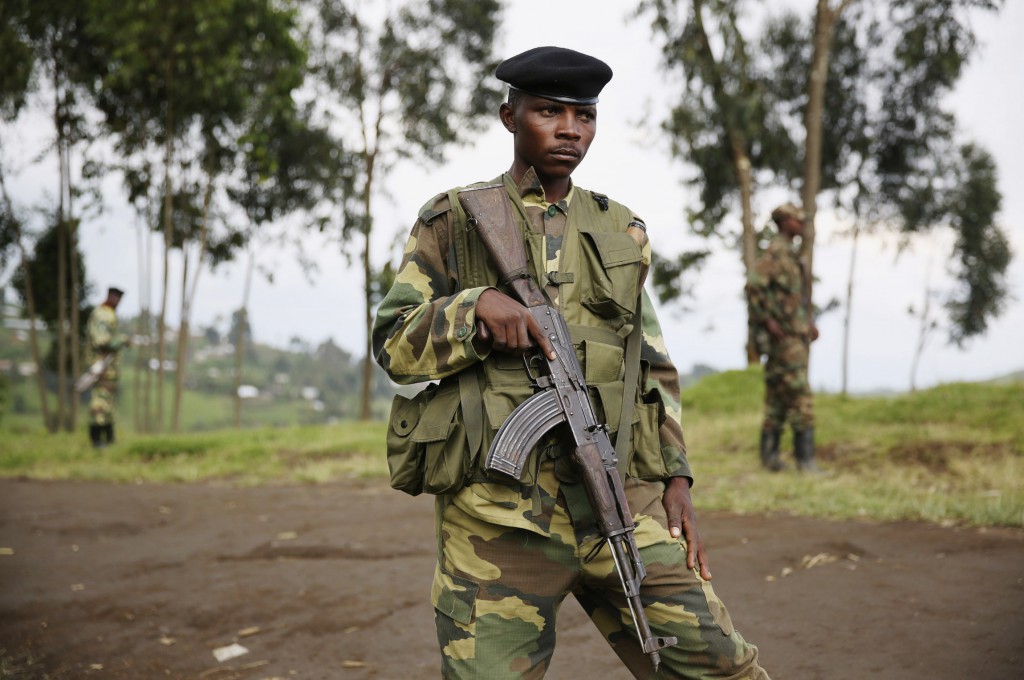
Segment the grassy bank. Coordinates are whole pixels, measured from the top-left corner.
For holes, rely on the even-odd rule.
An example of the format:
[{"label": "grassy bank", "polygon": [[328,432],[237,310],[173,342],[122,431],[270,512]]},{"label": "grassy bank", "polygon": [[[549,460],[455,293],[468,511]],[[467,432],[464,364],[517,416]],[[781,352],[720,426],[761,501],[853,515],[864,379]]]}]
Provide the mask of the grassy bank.
[{"label": "grassy bank", "polygon": [[[819,395],[816,400],[818,456],[827,474],[813,477],[790,472],[769,475],[757,467],[757,443],[763,394],[759,369],[714,374],[683,391],[684,426],[696,482],[694,496],[700,510],[729,510],[737,512],[788,512],[841,519],[916,520],[987,526],[1024,527],[1024,384],[952,384],[904,396],[859,398]],[[126,431],[115,446],[98,452],[89,447],[84,433],[51,435],[26,428],[0,429],[0,477],[160,482],[216,480],[235,484],[320,483],[343,477],[385,478],[384,423],[374,422],[139,437]],[[788,435],[783,441],[784,451],[792,447]]]}]

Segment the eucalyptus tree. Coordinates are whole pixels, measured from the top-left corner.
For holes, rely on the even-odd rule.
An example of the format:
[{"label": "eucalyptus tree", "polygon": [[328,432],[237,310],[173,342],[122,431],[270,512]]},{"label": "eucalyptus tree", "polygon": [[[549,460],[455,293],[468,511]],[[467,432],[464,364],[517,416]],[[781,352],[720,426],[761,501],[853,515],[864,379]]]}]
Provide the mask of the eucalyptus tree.
[{"label": "eucalyptus tree", "polygon": [[[963,141],[954,116],[945,102],[978,47],[971,26],[971,13],[998,10],[998,4],[987,0],[893,0],[887,3],[855,3],[831,29],[830,60],[820,113],[818,173],[805,162],[803,181],[804,193],[823,191],[837,208],[854,220],[854,235],[864,226],[895,232],[906,241],[912,236],[946,228],[954,233],[949,272],[955,281],[952,290],[937,294],[947,317],[948,340],[961,347],[967,339],[984,333],[990,320],[1003,311],[1007,294],[1005,274],[1010,258],[1006,235],[997,223],[1000,200],[997,172],[991,156],[977,145]],[[764,52],[771,56],[767,70],[777,74],[775,91],[780,95],[780,108],[793,124],[802,115],[805,129],[814,94],[801,74],[814,72],[815,51],[806,50],[807,37],[820,35],[820,16],[810,24],[791,14],[770,22],[764,36]],[[801,244],[810,262],[815,236],[812,230]],[[849,316],[853,289],[852,264],[846,304]]]},{"label": "eucalyptus tree", "polygon": [[36,310],[32,270],[29,253],[24,241],[22,221],[16,210],[8,192],[2,167],[0,167],[0,195],[4,201],[0,212],[0,270],[5,269],[11,256],[11,251],[16,249],[20,267],[20,276],[23,283],[23,299],[29,323],[29,338],[34,365],[42,419],[44,427],[51,432],[57,430],[57,422],[51,418],[46,386],[44,365],[40,348],[36,321],[38,317]]},{"label": "eucalyptus tree", "polygon": [[[30,0],[9,0],[0,4],[0,118],[5,122],[15,121],[25,106],[34,63],[34,55],[27,29]],[[23,220],[8,191],[5,179],[7,174],[5,149],[0,145],[0,195],[4,201],[0,207],[0,271],[5,270],[12,257],[18,259],[26,294],[25,301],[29,324],[29,334],[44,427],[51,431],[57,426],[50,416],[44,369],[36,325],[35,299],[32,293],[32,274],[28,250],[24,240]]]},{"label": "eucalyptus tree", "polygon": [[451,144],[469,142],[468,134],[483,127],[499,103],[501,91],[490,77],[497,63],[492,49],[502,4],[497,0],[424,0],[385,6],[346,0],[311,0],[310,42],[317,110],[341,139],[352,162],[334,197],[342,238],[346,243],[359,236],[364,298],[365,350],[360,417],[369,419],[374,369],[370,336],[373,311],[373,291],[380,277],[372,260],[373,200],[381,194],[389,171],[399,162],[413,159],[438,164]]},{"label": "eucalyptus tree", "polygon": [[[684,89],[665,126],[673,142],[673,153],[696,167],[702,205],[690,215],[698,233],[712,234],[737,204],[742,215],[747,212],[746,167],[761,184],[799,185],[808,223],[800,248],[813,274],[814,220],[819,194],[824,193],[860,223],[886,226],[906,234],[944,226],[960,229],[949,178],[957,174],[995,182],[995,170],[986,175],[980,163],[963,163],[955,119],[943,106],[976,45],[968,13],[995,10],[999,3],[987,0],[817,0],[808,20],[789,10],[766,18],[755,41],[743,38],[750,25],[742,22],[752,4],[739,0],[696,0],[680,3],[663,0],[641,0],[640,13],[653,13],[652,31],[665,39],[663,58],[667,70],[684,70]],[[1002,282],[1007,260],[997,244],[1006,242],[990,212],[987,226],[975,225],[975,240],[957,240],[954,256],[971,248],[973,257],[984,257],[985,278],[972,282],[963,266],[956,275],[962,286],[958,297],[948,299],[953,341],[984,331],[984,320],[999,312],[1006,287]]]},{"label": "eucalyptus tree", "polygon": [[233,316],[231,333],[235,347],[234,424],[240,428],[242,403],[240,392],[246,348],[251,345],[251,330],[248,318],[251,286],[256,267],[256,241],[285,241],[282,233],[268,233],[267,228],[284,216],[296,213],[308,216],[336,190],[340,179],[348,174],[346,163],[347,157],[329,131],[311,122],[309,106],[298,109],[289,106],[278,110],[264,110],[265,115],[253,121],[243,139],[239,169],[229,190],[233,201],[243,209],[247,221],[246,234],[259,236],[245,239],[248,254],[241,307]]},{"label": "eucalyptus tree", "polygon": [[[642,0],[638,14],[651,16],[651,29],[664,40],[662,50],[663,66],[668,72],[679,71],[682,76],[682,90],[662,126],[671,140],[673,155],[687,159],[697,172],[688,181],[699,189],[700,205],[687,210],[687,217],[697,235],[722,237],[727,243],[738,245],[745,274],[752,272],[757,254],[757,233],[752,202],[756,187],[772,181],[780,171],[796,167],[797,147],[774,108],[770,79],[759,69],[758,43],[749,44],[739,24],[745,5],[742,0],[697,0],[681,3],[665,0]],[[679,297],[683,289],[673,282],[702,261],[699,253],[683,253],[677,261],[664,261],[655,268],[655,284],[664,299]],[[745,349],[749,364],[759,360],[749,331]],[[740,230],[737,235],[729,216],[734,209],[739,209]]]},{"label": "eucalyptus tree", "polygon": [[82,291],[78,284],[83,278],[77,268],[77,230],[83,210],[74,204],[83,192],[78,184],[89,179],[90,168],[96,167],[81,154],[77,163],[73,160],[77,152],[92,136],[86,117],[89,104],[87,82],[96,78],[101,65],[96,58],[87,31],[87,14],[81,3],[64,0],[11,0],[0,7],[0,52],[2,56],[0,84],[1,109],[10,120],[23,112],[29,94],[38,93],[40,100],[47,101],[53,128],[52,145],[47,149],[57,156],[57,202],[52,211],[55,215],[57,255],[55,277],[61,283],[56,288],[57,315],[53,328],[56,336],[57,368],[57,420],[63,428],[74,429],[78,401],[70,397],[67,373],[77,374],[80,370],[79,332]]},{"label": "eucalyptus tree", "polygon": [[[183,0],[168,3],[149,0],[126,4],[111,0],[87,0],[110,59],[98,92],[98,102],[130,173],[145,175],[147,186],[160,186],[160,226],[164,249],[162,298],[157,323],[157,423],[163,427],[163,410],[169,258],[176,241],[175,197],[191,186],[201,197],[198,203],[214,202],[224,191],[223,185],[241,151],[240,141],[260,116],[260,111],[281,108],[301,81],[305,59],[296,35],[296,16],[292,3],[273,0]],[[197,235],[200,239],[210,231],[204,217]],[[194,294],[195,284],[182,283],[188,295]],[[209,203],[202,214],[211,215]]]}]

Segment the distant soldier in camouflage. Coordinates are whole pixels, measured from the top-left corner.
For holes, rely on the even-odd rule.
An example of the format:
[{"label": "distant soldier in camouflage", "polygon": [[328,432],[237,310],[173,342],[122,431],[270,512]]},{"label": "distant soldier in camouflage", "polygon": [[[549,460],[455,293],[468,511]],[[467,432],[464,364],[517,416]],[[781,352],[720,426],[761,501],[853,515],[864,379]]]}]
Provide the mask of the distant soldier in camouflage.
[{"label": "distant soldier in camouflage", "polygon": [[689,492],[692,481],[680,421],[679,383],[651,303],[641,290],[652,250],[641,218],[606,196],[575,186],[569,177],[584,157],[596,133],[597,95],[613,74],[603,61],[569,50],[543,46],[503,61],[495,75],[510,85],[508,101],[499,108],[502,124],[514,137],[511,169],[488,183],[505,187],[527,246],[530,272],[568,323],[597,415],[615,439],[620,422],[628,424],[628,453],[617,461],[636,526],[635,538],[648,573],[640,592],[653,634],[678,637],[678,644],[661,650],[661,670],[655,675],[640,644],[608,549],[571,460],[567,434],[554,427],[530,453],[522,481],[484,470],[484,459],[494,435],[513,410],[537,391],[523,361],[536,350],[553,357],[552,345],[528,310],[512,298],[457,198],[458,188],[439,195],[422,207],[394,284],[380,305],[372,333],[375,358],[396,383],[434,382],[414,398],[396,397],[389,425],[388,456],[392,486],[412,494],[436,493],[437,562],[431,594],[445,679],[520,680],[542,678],[554,652],[557,612],[566,595],[573,594],[635,678],[767,678],[754,647],[738,633],[709,583],[711,575]]},{"label": "distant soldier in camouflage", "polygon": [[809,344],[818,338],[810,299],[807,268],[794,249],[794,238],[803,234],[804,212],[788,202],[771,213],[779,231],[759,258],[747,284],[751,323],[761,338],[759,351],[767,356],[765,367],[765,417],[761,433],[760,450],[762,464],[767,470],[778,471],[786,467],[780,457],[779,442],[782,430],[788,421],[793,430],[795,457],[799,471],[817,471],[814,459],[814,421],[812,395],[808,380]]},{"label": "distant soldier in camouflage", "polygon": [[113,443],[115,436],[114,430],[118,373],[118,354],[127,343],[127,337],[119,333],[116,309],[124,293],[121,289],[111,287],[104,302],[93,309],[88,321],[88,349],[87,360],[90,365],[108,358],[109,362],[91,389],[89,431],[91,443],[97,448]]}]

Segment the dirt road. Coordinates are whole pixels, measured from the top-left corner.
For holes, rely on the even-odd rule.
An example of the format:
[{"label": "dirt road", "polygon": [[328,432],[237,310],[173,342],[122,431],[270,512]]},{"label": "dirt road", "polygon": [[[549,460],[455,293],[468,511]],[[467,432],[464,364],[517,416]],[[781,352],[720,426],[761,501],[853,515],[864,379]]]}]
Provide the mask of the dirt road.
[{"label": "dirt road", "polygon": [[[410,498],[379,484],[238,488],[208,485],[158,486],[0,480],[0,647],[8,664],[31,672],[7,677],[70,679],[383,679],[438,678],[438,660],[428,593],[433,566],[432,505],[429,497]],[[776,680],[891,678],[941,680],[1020,678],[1024,654],[1024,532],[940,527],[920,524],[841,523],[802,518],[703,514],[700,523],[711,558],[715,585],[743,635],[760,647],[762,662]],[[559,645],[548,678],[629,679],[576,603],[567,601],[559,625]],[[236,643],[248,652],[219,662],[213,652]]]}]

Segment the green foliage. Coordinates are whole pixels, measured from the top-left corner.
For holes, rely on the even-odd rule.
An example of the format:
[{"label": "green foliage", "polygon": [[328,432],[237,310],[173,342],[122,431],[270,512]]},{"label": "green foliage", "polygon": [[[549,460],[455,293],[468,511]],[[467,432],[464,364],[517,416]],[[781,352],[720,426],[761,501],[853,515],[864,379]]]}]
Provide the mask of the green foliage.
[{"label": "green foliage", "polygon": [[[58,321],[59,269],[59,225],[54,225],[45,231],[36,242],[29,264],[32,272],[33,292],[37,317],[51,327],[56,327]],[[87,315],[86,302],[91,294],[91,289],[86,283],[87,275],[83,257],[77,242],[73,256],[77,259],[78,285],[69,287],[64,293],[70,304],[78,304],[84,319]],[[22,302],[27,299],[23,271],[19,268],[12,278],[13,287]],[[81,294],[81,299],[72,301],[72,291],[76,288]]]},{"label": "green foliage", "polygon": [[994,224],[1002,199],[997,187],[995,163],[987,152],[973,145],[962,147],[959,166],[949,200],[951,225],[957,234],[954,252],[956,264],[954,274],[959,286],[944,302],[951,320],[950,341],[962,346],[966,339],[983,334],[987,327],[989,319],[996,317],[1004,308],[1008,293],[1005,275],[1012,257],[1006,234]]},{"label": "green foliage", "polygon": [[651,274],[651,280],[661,302],[679,299],[691,295],[691,285],[687,285],[691,278],[701,267],[706,259],[711,254],[709,250],[684,251],[673,259],[662,257],[656,253],[652,253]]},{"label": "green foliage", "polygon": [[[1004,231],[995,223],[1000,204],[995,167],[987,153],[973,145],[958,146],[956,118],[943,106],[976,48],[970,13],[997,11],[1000,4],[991,0],[895,0],[882,3],[854,3],[844,7],[831,39],[822,118],[820,187],[829,192],[833,202],[863,224],[885,224],[909,234],[950,227],[957,235],[954,250],[956,289],[947,295],[951,341],[961,346],[966,339],[981,334],[1006,305],[1006,271],[1011,256]],[[651,15],[653,34],[664,37],[664,67],[682,72],[685,81],[678,103],[664,124],[672,142],[673,154],[689,162],[697,171],[692,180],[700,190],[701,204],[690,216],[697,234],[716,235],[739,200],[739,179],[735,165],[737,145],[747,154],[756,181],[790,186],[805,180],[796,141],[807,111],[814,22],[789,11],[770,16],[758,41],[747,42],[738,22],[745,4],[742,0],[694,0],[688,3],[642,0],[639,13]],[[662,295],[670,297],[681,292],[666,286]]]},{"label": "green foliage", "polygon": [[34,62],[33,50],[26,29],[30,0],[5,0],[0,6],[0,117],[10,120],[16,117],[25,103]]},{"label": "green foliage", "polygon": [[688,181],[700,191],[700,205],[688,211],[687,217],[696,234],[728,236],[720,230],[725,224],[724,219],[739,199],[739,180],[735,167],[737,150],[742,150],[754,174],[765,179],[796,172],[799,168],[798,147],[776,110],[781,95],[776,91],[775,72],[759,69],[757,46],[748,43],[738,23],[746,4],[741,0],[716,0],[705,2],[677,3],[660,0],[643,0],[637,14],[650,16],[652,32],[664,39],[663,56],[665,69],[680,72],[683,77],[683,90],[663,126],[671,141],[673,155],[687,160],[696,170]]}]

